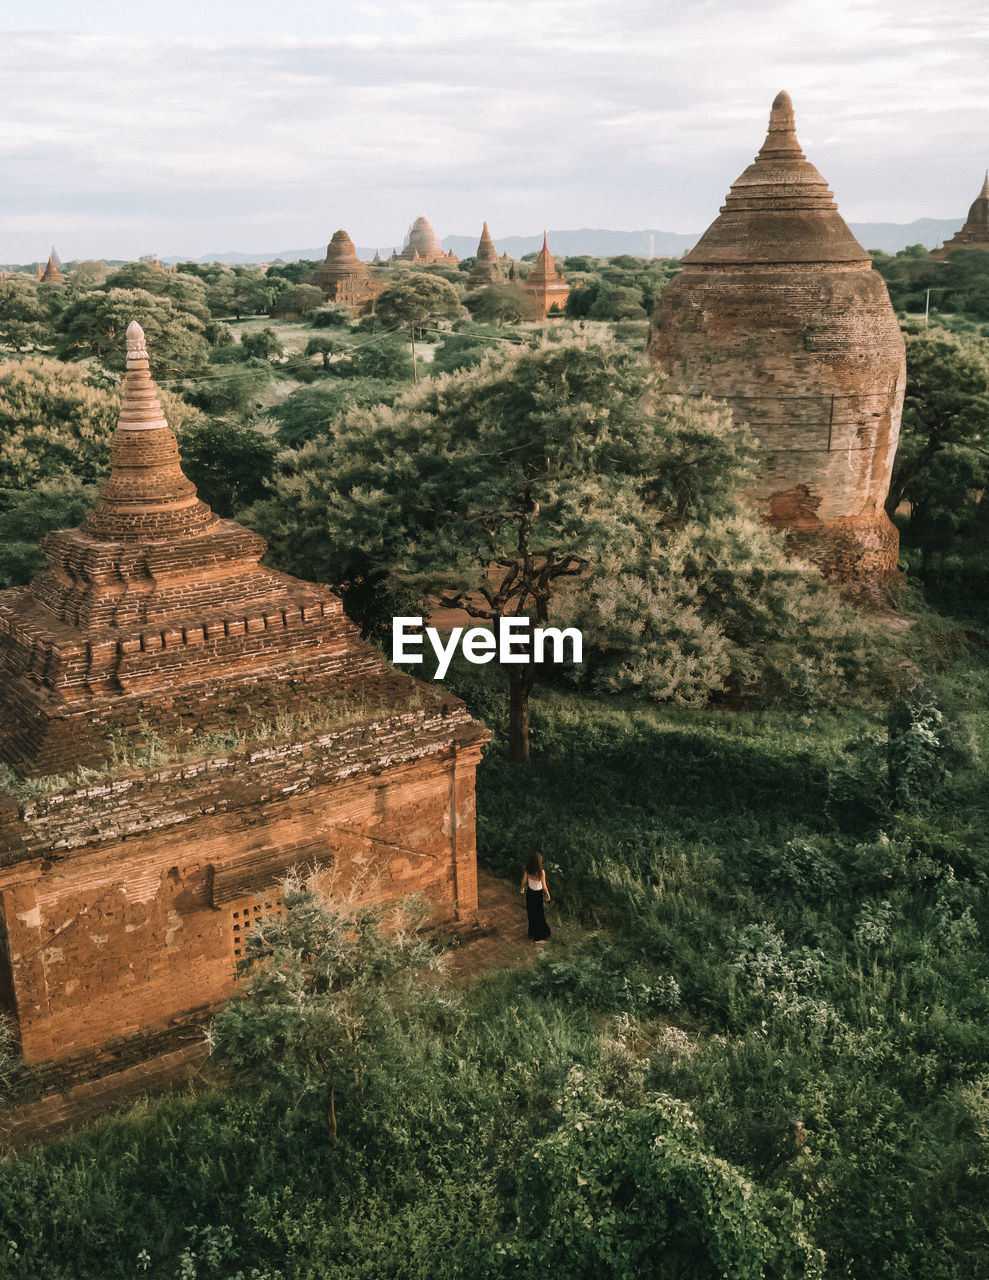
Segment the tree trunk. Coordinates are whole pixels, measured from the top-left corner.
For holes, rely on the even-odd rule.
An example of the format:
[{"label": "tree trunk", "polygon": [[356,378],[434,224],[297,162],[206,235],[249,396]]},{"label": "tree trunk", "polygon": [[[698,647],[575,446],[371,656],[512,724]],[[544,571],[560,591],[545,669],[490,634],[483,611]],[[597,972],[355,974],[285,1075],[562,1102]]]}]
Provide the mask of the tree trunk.
[{"label": "tree trunk", "polygon": [[335,1089],[332,1085],[329,1094],[328,1104],[324,1111],[325,1118],[330,1139],[333,1146],[337,1145],[338,1137],[338,1130],[335,1106]]},{"label": "tree trunk", "polygon": [[529,725],[529,696],[534,682],[535,668],[533,663],[509,666],[510,697],[508,747],[508,758],[512,763],[527,764],[530,758]]}]

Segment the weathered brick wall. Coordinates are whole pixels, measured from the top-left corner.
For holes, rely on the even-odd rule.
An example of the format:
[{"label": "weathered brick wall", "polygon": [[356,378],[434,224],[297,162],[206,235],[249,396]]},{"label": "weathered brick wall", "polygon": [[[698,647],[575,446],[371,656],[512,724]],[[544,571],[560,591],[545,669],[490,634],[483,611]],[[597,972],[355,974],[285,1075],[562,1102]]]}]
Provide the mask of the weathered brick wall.
[{"label": "weathered brick wall", "polygon": [[728,402],[736,420],[750,427],[759,462],[749,497],[768,522],[788,530],[790,545],[829,574],[845,580],[893,574],[897,566],[898,535],[884,511],[899,428],[905,381],[905,346],[884,283],[842,219],[825,180],[803,154],[796,137],[792,103],[783,92],[773,102],[766,141],[754,161],[733,183],[720,214],[685,258],[683,270],[662,293],[651,328],[648,353],[667,372],[669,391],[688,396],[708,395]]},{"label": "weathered brick wall", "polygon": [[[291,865],[323,865],[341,888],[353,886],[367,899],[388,899],[422,891],[441,917],[476,908],[473,781],[480,746],[460,748],[445,724],[429,726],[422,714],[320,740],[265,749],[244,760],[221,760],[128,776],[110,783],[27,803],[0,828],[5,863],[0,883],[9,950],[9,972],[23,1052],[29,1062],[76,1057],[105,1043],[144,1035],[195,1008],[222,1000],[232,990],[237,953],[250,923],[280,907],[275,883]],[[445,733],[449,748],[437,750],[437,732]]]},{"label": "weathered brick wall", "polygon": [[899,550],[895,532],[883,510],[895,452],[905,381],[902,339],[882,279],[873,271],[796,267],[714,269],[706,266],[688,267],[666,289],[653,326],[649,352],[669,376],[671,391],[722,398],[733,410],[736,421],[748,423],[759,455],[758,472],[749,494],[773,524],[799,531],[800,552],[839,578],[893,572]]}]

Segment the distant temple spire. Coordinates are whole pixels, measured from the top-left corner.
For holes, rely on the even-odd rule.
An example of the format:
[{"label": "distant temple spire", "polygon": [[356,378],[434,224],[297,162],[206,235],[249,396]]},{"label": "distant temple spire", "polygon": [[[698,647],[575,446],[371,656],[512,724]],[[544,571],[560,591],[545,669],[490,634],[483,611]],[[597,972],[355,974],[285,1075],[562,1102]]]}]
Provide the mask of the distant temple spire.
[{"label": "distant temple spire", "polygon": [[931,255],[941,261],[955,250],[968,249],[978,249],[989,251],[989,170],[987,170],[979,195],[970,207],[966,221],[961,229]]},{"label": "distant temple spire", "polygon": [[54,251],[53,255],[49,256],[44,272],[39,270],[38,283],[51,284],[63,283],[65,278],[58,265],[55,260]]},{"label": "distant temple spire", "polygon": [[529,298],[531,317],[535,319],[545,318],[551,307],[562,308],[571,290],[566,283],[561,269],[557,267],[549,250],[547,233],[545,229],[542,248],[533,267],[524,280],[523,287]]},{"label": "distant temple spire", "polygon": [[473,289],[482,288],[489,285],[501,283],[504,279],[500,260],[489,231],[487,222],[485,220],[476,254],[476,260],[468,278],[468,288]]}]

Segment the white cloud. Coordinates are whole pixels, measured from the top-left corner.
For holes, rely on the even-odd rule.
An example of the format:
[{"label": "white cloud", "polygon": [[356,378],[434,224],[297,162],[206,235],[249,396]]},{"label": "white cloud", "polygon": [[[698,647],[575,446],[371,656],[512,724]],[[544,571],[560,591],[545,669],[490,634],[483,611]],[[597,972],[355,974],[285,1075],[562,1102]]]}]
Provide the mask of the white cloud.
[{"label": "white cloud", "polygon": [[[495,235],[577,225],[701,230],[712,219],[730,183],[759,148],[771,99],[781,86],[792,92],[804,148],[834,188],[846,218],[898,220],[965,213],[987,160],[982,132],[987,25],[979,4],[956,0],[933,18],[928,4],[758,0],[743,7],[716,0],[681,7],[651,0],[432,0],[428,3],[287,5],[280,25],[277,6],[259,0],[237,7],[223,3],[170,6],[161,26],[141,36],[133,5],[86,6],[90,34],[14,33],[0,42],[0,261],[37,258],[55,238],[63,256],[132,255],[153,247],[167,254],[230,248],[270,250],[319,244],[342,225],[361,243],[392,246],[416,213],[426,212],[441,233],[473,234],[487,217]],[[43,26],[44,4],[31,17]]]}]

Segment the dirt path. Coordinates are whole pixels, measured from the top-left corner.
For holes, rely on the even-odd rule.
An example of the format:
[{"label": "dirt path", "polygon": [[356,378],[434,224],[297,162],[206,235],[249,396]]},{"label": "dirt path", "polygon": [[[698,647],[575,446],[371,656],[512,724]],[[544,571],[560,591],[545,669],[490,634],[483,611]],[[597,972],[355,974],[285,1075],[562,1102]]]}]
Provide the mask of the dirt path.
[{"label": "dirt path", "polygon": [[540,949],[528,941],[525,905],[516,885],[478,868],[478,910],[458,928],[454,936],[459,938],[459,945],[452,948],[447,958],[446,973],[454,982],[466,982],[485,970],[495,967],[516,967],[533,963]]}]

